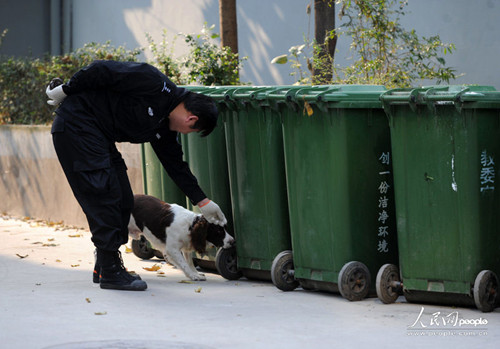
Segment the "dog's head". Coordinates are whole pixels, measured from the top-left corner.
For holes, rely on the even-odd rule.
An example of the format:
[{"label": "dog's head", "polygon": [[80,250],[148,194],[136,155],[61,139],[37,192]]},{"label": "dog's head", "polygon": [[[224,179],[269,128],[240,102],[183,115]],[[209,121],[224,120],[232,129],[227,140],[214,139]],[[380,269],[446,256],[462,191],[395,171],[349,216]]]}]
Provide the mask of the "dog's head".
[{"label": "dog's head", "polygon": [[193,248],[199,253],[205,253],[207,245],[211,244],[217,247],[228,248],[234,245],[235,241],[233,237],[227,233],[226,228],[216,224],[210,223],[202,216],[197,216],[194,221],[190,229]]}]

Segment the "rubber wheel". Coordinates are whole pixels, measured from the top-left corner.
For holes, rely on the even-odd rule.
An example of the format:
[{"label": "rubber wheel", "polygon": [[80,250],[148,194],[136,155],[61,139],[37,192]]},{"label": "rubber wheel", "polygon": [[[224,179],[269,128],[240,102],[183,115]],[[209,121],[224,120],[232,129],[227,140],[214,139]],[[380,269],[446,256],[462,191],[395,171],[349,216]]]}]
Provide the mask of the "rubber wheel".
[{"label": "rubber wheel", "polygon": [[489,270],[482,270],[477,276],[474,283],[473,294],[475,303],[477,308],[483,312],[490,312],[494,310],[497,304],[498,298],[499,284],[499,280],[496,274]]},{"label": "rubber wheel", "polygon": [[231,280],[237,280],[243,276],[242,272],[238,269],[237,264],[237,259],[236,250],[235,246],[230,248],[226,249],[221,248],[217,251],[215,260],[215,264],[216,268],[220,275],[226,279]]},{"label": "rubber wheel", "polygon": [[370,274],[368,269],[362,262],[352,261],[345,264],[341,270],[338,277],[338,285],[339,291],[342,296],[350,301],[359,301],[363,299],[368,295],[370,283]]},{"label": "rubber wheel", "polygon": [[399,290],[391,285],[394,281],[400,282],[399,270],[397,266],[392,264],[384,264],[379,270],[377,274],[376,281],[376,292],[378,297],[383,303],[388,304],[394,303],[400,294]]},{"label": "rubber wheel", "polygon": [[142,259],[151,259],[155,254],[148,240],[143,236],[138,240],[133,239],[131,244],[132,252],[138,257]]},{"label": "rubber wheel", "polygon": [[299,282],[295,279],[292,273],[294,269],[293,258],[293,254],[291,250],[287,250],[279,253],[274,259],[271,268],[271,278],[274,285],[278,288],[283,291],[291,291],[295,289],[299,286]]}]

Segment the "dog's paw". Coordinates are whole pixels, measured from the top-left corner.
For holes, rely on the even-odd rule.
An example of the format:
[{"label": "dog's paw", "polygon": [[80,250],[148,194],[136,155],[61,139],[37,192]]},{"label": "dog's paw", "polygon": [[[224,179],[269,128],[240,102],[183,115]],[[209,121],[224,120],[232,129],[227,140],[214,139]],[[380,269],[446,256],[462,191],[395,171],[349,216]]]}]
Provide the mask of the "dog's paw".
[{"label": "dog's paw", "polygon": [[191,280],[196,281],[206,281],[206,276],[204,274],[198,273],[199,274],[194,274],[190,276]]}]

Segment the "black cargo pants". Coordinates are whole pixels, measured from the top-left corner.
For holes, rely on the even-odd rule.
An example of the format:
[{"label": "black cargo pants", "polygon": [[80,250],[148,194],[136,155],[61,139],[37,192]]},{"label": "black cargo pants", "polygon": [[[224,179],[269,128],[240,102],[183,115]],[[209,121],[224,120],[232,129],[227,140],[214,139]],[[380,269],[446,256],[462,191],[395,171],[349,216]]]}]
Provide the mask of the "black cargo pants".
[{"label": "black cargo pants", "polygon": [[121,245],[128,241],[128,224],[133,206],[133,194],[127,174],[127,169],[124,160],[115,145],[115,141],[110,140],[103,134],[92,120],[76,120],[69,122],[57,115],[52,126],[53,143],[60,163],[66,176],[75,197],[85,213],[92,236],[93,243],[99,249],[111,251],[117,251]]}]

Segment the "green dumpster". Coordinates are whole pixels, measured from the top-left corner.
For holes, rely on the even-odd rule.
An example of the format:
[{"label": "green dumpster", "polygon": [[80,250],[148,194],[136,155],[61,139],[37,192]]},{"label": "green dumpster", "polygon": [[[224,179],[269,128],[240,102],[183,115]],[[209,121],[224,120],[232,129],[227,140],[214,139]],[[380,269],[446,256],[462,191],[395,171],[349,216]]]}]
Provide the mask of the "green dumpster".
[{"label": "green dumpster", "polygon": [[[208,137],[201,137],[196,133],[192,133],[181,137],[185,161],[187,161],[191,170],[198,180],[200,186],[209,198],[218,204],[228,220],[227,231],[234,236],[233,227],[229,181],[224,126],[224,120],[230,111],[225,105],[224,100],[225,92],[231,87],[210,87],[186,86],[187,89],[213,97],[217,103],[219,111],[219,120],[217,126]],[[216,248],[207,249],[206,255],[201,255],[194,252],[194,259],[196,264],[209,269],[216,270],[215,262]],[[199,209],[188,201],[187,205],[189,209],[196,211]]]},{"label": "green dumpster", "polygon": [[300,284],[303,288],[335,292],[350,300],[360,300],[375,292],[374,276],[383,264],[397,262],[397,238],[395,221],[390,137],[388,120],[378,97],[387,90],[381,86],[336,85],[311,87],[287,93],[286,98],[290,106],[283,110],[283,132],[292,243],[292,251],[283,251],[274,259],[271,271],[274,285],[285,291],[292,290]]},{"label": "green dumpster", "polygon": [[228,92],[225,99],[233,112],[225,120],[226,139],[236,243],[237,275],[232,271],[226,272],[224,266],[230,250],[219,250],[216,261],[220,274],[229,279],[235,279],[242,275],[252,279],[271,280],[271,265],[278,253],[291,248],[284,158],[281,119],[278,107],[266,97],[272,92],[276,91],[277,87],[241,87]]},{"label": "green dumpster", "polygon": [[500,153],[500,92],[489,86],[435,86],[408,90],[391,90],[380,96],[390,119],[394,168],[399,250],[399,274],[395,266],[386,266],[393,270],[391,281],[386,283],[381,292],[391,292],[396,286],[402,286],[407,301],[469,306],[476,305],[481,311],[492,311],[498,302],[498,274],[500,270],[500,192],[497,187]]},{"label": "green dumpster", "polygon": [[185,195],[170,178],[163,167],[150,144],[142,144],[141,147],[142,162],[143,184],[144,192],[145,194],[154,196],[166,202],[178,204],[186,208],[186,199]]}]

